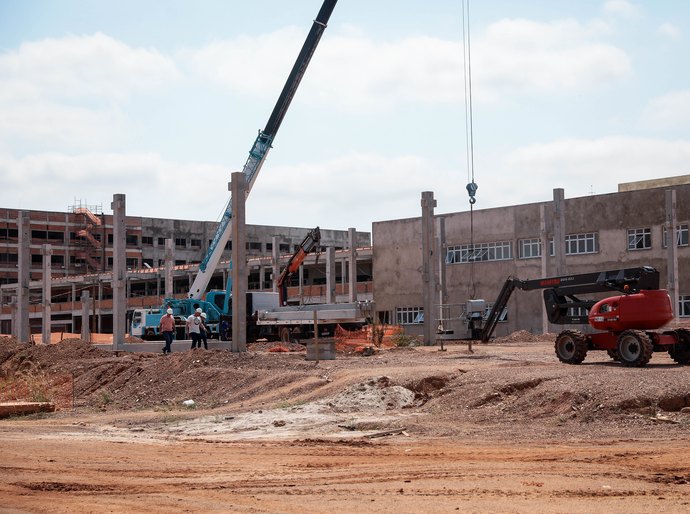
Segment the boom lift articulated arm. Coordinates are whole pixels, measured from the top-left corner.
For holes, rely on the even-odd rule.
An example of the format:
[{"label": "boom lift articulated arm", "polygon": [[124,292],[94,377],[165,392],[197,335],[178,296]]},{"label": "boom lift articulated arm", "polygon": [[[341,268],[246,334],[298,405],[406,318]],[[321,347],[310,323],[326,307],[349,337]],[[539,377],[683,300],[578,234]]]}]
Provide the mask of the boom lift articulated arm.
[{"label": "boom lift articulated arm", "polygon": [[[337,0],[325,0],[313,24],[264,130],[260,131],[250,151],[249,156],[243,168],[246,184],[246,195],[250,192],[269,151],[273,141],[322,35],[326,27]],[[230,236],[232,211],[232,198],[227,204],[223,215],[205,256],[199,266],[199,271],[188,293],[188,297],[194,299],[200,299],[205,292],[211,277],[219,262],[224,248]]]},{"label": "boom lift articulated arm", "polygon": [[521,280],[510,276],[504,284],[485,322],[481,340],[486,343],[490,338],[502,313],[515,289],[526,290],[544,289],[543,295],[549,321],[555,324],[580,324],[587,323],[587,315],[568,314],[570,309],[581,307],[588,310],[597,302],[593,300],[581,300],[576,295],[581,294],[616,291],[626,294],[636,293],[642,290],[659,290],[659,272],[650,266],[640,267],[529,280]]},{"label": "boom lift articulated arm", "polygon": [[320,242],[320,230],[317,226],[315,229],[311,230],[300,244],[296,252],[291,256],[277,281],[277,287],[279,294],[280,306],[287,305],[287,279],[295,273],[299,268],[308,254],[315,250],[318,250]]}]

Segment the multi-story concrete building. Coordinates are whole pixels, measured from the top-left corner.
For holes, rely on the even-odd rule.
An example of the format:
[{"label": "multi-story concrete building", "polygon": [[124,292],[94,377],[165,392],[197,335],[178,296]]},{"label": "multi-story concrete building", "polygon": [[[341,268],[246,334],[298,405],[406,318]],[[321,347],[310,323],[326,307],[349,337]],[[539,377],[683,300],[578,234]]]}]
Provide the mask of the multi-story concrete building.
[{"label": "multi-story concrete building", "polygon": [[[467,333],[463,311],[468,299],[485,299],[491,306],[508,276],[527,279],[647,265],[660,270],[662,288],[668,287],[680,317],[690,317],[690,250],[688,232],[690,221],[690,176],[640,183],[621,184],[617,193],[563,199],[563,190],[555,190],[553,201],[478,210],[435,215],[436,247],[432,261],[438,271],[435,276],[434,324],[453,331],[452,337],[464,337]],[[422,240],[422,217],[373,223],[372,229],[374,293],[379,319],[404,325],[408,333],[421,334],[423,321]],[[509,302],[506,316],[496,329],[497,336],[525,329],[536,333],[561,330],[546,323],[541,291],[516,291]],[[676,204],[668,206],[669,191],[673,192]],[[676,228],[669,234],[672,218]],[[557,254],[555,240],[562,252]],[[677,268],[675,276],[668,271]]]},{"label": "multi-story concrete building", "polygon": [[[95,301],[93,331],[111,331],[112,291],[110,285],[113,260],[113,215],[103,213],[99,206],[76,205],[65,212],[29,211],[31,242],[30,273],[32,304],[30,322],[32,333],[40,332],[41,284],[43,277],[43,246],[49,243],[52,251],[51,260],[53,323],[57,330],[76,333],[81,327],[80,293],[87,288]],[[127,290],[128,308],[160,306],[164,297],[164,281],[163,272],[165,240],[170,238],[174,243],[173,293],[180,298],[187,293],[217,227],[215,222],[146,218],[126,216],[126,264],[128,269]],[[274,252],[283,264],[312,228],[282,227],[247,225],[247,249],[250,289],[272,290],[273,284]],[[11,333],[12,302],[16,289],[19,256],[18,209],[0,209],[0,333]],[[321,290],[326,278],[325,262],[312,255],[306,260],[301,273],[290,280],[289,297],[295,302],[317,302],[323,295]],[[321,229],[321,247],[335,247],[338,263],[336,279],[341,296],[349,278],[346,263],[349,231]],[[358,290],[363,299],[371,299],[371,263],[370,234],[358,232],[354,243],[360,248],[357,259]],[[221,262],[209,285],[209,289],[225,288],[232,241],[226,245]]]}]

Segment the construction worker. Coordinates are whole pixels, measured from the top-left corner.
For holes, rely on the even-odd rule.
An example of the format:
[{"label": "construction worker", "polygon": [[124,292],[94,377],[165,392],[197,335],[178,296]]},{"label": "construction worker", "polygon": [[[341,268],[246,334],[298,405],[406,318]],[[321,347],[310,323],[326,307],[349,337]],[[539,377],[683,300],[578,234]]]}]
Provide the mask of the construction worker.
[{"label": "construction worker", "polygon": [[201,341],[199,342],[199,347],[200,349],[202,340],[204,344],[204,349],[208,350],[208,341],[207,339],[210,334],[210,332],[206,325],[206,321],[207,315],[204,311],[200,314],[202,321],[200,327],[200,335]]},{"label": "construction worker", "polygon": [[168,308],[165,316],[161,317],[159,325],[159,332],[162,333],[165,340],[165,346],[162,351],[165,355],[171,353],[171,346],[173,339],[175,327],[175,320],[173,316],[173,310],[170,308]]},{"label": "construction worker", "polygon": [[197,308],[193,315],[189,316],[186,321],[186,328],[192,342],[191,345],[191,349],[195,349],[198,343],[199,349],[201,346],[201,330],[202,320],[201,316],[202,310],[201,308]]}]

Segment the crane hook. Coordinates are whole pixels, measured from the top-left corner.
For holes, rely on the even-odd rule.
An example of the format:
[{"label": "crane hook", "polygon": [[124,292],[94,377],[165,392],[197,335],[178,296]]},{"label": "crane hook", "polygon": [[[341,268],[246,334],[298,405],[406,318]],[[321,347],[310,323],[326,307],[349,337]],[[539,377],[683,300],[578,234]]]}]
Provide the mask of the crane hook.
[{"label": "crane hook", "polygon": [[473,180],[472,182],[468,183],[466,187],[467,191],[469,195],[469,203],[472,204],[476,203],[476,199],[475,197],[478,186]]}]

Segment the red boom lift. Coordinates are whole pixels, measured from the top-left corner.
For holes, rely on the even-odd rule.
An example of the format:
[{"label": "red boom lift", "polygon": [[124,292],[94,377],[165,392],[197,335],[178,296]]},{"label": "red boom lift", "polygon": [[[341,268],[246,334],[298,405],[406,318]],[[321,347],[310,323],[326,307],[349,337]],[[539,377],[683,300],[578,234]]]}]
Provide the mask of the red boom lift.
[{"label": "red boom lift", "polygon": [[317,226],[315,229],[311,230],[300,244],[295,252],[288,261],[283,271],[277,281],[277,287],[279,294],[280,305],[283,306],[287,305],[287,279],[291,277],[299,268],[308,254],[318,248],[320,244],[320,230]]},{"label": "red boom lift", "polygon": [[[654,351],[667,351],[673,360],[680,364],[690,364],[690,331],[685,329],[656,332],[673,319],[673,311],[667,290],[659,289],[659,273],[654,267],[641,267],[530,280],[524,280],[508,277],[484,324],[482,335],[482,342],[488,341],[514,289],[529,290],[542,289],[549,322],[556,324],[587,324],[600,332],[587,333],[574,329],[563,330],[556,338],[555,351],[560,361],[570,364],[581,364],[589,350],[605,350],[614,359],[629,367],[642,367],[648,363]],[[598,300],[581,300],[577,295],[616,291],[622,294]],[[587,310],[589,315],[580,315],[581,309]]]}]

